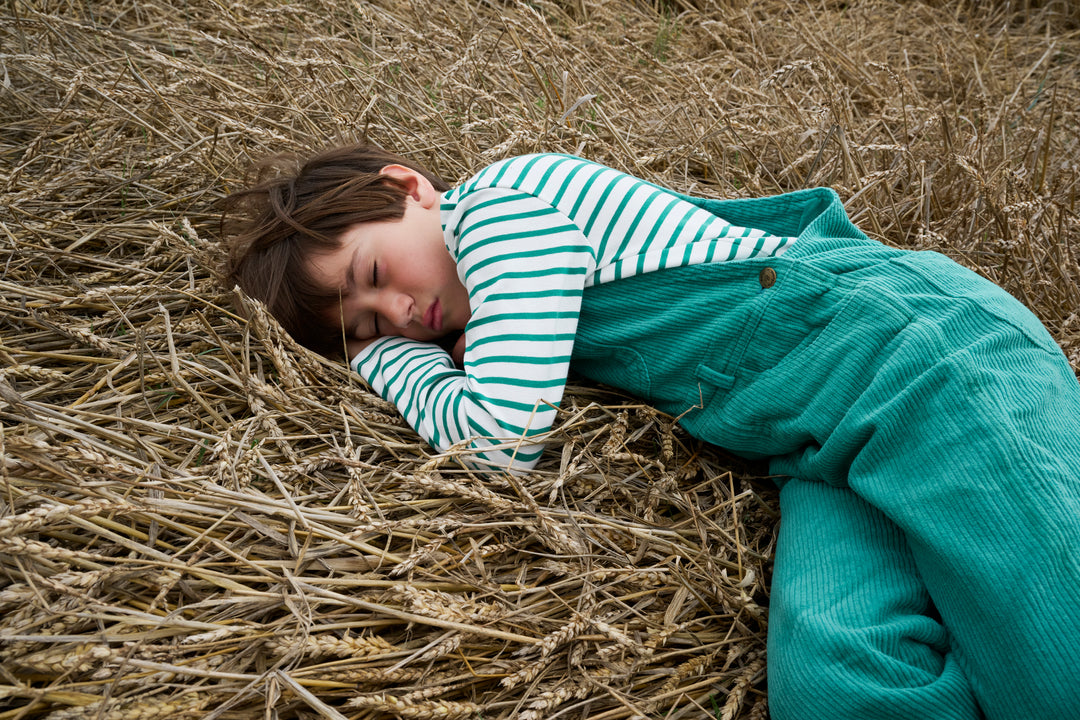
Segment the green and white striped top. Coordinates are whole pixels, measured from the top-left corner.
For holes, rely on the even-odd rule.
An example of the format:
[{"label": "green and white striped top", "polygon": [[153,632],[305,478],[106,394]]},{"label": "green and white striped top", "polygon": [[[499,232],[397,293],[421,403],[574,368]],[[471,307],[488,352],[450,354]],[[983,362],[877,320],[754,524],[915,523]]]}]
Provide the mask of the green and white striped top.
[{"label": "green and white striped top", "polygon": [[350,363],[385,398],[394,402],[412,427],[439,451],[462,442],[477,451],[477,463],[520,469],[531,469],[543,450],[535,439],[550,429],[564,391],[583,292],[586,287],[660,269],[781,254],[795,240],[733,225],[664,189],[605,166],[571,156],[538,153],[497,162],[442,196],[441,215],[446,246],[456,261],[459,278],[468,290],[472,315],[467,325],[464,370],[455,368],[449,355],[436,345],[390,336],[370,345]]}]

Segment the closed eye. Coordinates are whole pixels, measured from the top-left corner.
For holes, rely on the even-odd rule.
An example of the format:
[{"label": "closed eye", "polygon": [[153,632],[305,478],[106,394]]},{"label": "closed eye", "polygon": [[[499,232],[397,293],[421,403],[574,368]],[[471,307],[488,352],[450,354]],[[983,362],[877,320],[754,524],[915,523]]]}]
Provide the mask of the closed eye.
[{"label": "closed eye", "polygon": [[[377,261],[372,261],[371,284],[372,288],[377,288],[379,276],[378,269],[378,265]],[[376,312],[373,316],[373,322],[375,337],[378,337],[382,334],[379,332],[378,317]]]}]

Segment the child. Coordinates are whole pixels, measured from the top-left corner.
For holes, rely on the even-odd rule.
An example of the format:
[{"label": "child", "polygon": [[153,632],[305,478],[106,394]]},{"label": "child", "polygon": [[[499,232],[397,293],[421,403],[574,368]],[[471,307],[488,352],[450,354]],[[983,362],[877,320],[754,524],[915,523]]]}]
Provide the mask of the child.
[{"label": "child", "polygon": [[[577,157],[543,154],[500,161],[452,190],[420,166],[372,147],[331,149],[233,198],[248,223],[234,236],[229,278],[266,304],[296,339],[324,352],[347,344],[352,366],[438,450],[467,441],[487,464],[528,470],[541,454],[536,438],[550,428],[570,366],[594,379],[626,389],[674,416],[693,435],[748,457],[767,457],[781,482],[781,524],[770,610],[768,689],[775,718],[1080,718],[1080,479],[1080,385],[1061,352],[1034,317],[1003,291],[938,254],[899,251],[871,241],[850,223],[835,193],[821,188],[761,199],[717,201],[682,196]],[[433,343],[464,330],[450,352]]]}]

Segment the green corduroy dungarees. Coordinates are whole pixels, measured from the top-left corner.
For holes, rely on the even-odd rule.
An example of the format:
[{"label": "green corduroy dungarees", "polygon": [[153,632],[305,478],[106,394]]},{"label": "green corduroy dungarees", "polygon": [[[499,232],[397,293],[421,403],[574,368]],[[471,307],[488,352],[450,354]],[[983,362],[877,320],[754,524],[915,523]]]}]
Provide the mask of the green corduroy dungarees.
[{"label": "green corduroy dungarees", "polygon": [[586,376],[625,389],[677,417],[690,434],[749,458],[768,458],[771,472],[791,479],[781,481],[781,528],[771,595],[769,639],[769,694],[773,718],[1080,718],[1080,387],[1063,354],[1034,316],[1004,291],[937,253],[898,251],[869,240],[850,222],[836,194],[826,188],[759,199],[714,201],[687,198],[733,223],[799,239],[783,256],[660,271],[586,288],[572,366]]}]

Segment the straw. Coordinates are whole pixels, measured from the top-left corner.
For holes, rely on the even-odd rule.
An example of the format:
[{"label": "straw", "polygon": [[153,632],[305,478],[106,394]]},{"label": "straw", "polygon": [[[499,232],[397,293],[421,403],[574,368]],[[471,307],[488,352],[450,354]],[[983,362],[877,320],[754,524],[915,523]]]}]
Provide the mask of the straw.
[{"label": "straw", "polygon": [[481,476],[465,468],[466,449],[437,455],[347,368],[301,349],[251,300],[235,297],[215,280],[219,200],[242,185],[247,164],[268,152],[311,150],[346,139],[368,139],[415,158],[454,183],[500,157],[539,150],[580,154],[677,190],[715,197],[747,197],[824,184],[836,188],[859,227],[889,245],[941,251],[1004,286],[1038,313],[1076,368],[1080,366],[1080,266],[1077,261],[1080,79],[1080,11],[1068,3],[885,2],[831,3],[593,0],[481,3],[329,0],[222,3],[215,0],[71,3],[13,0],[0,9],[0,685],[0,718],[450,718],[767,718],[768,591],[779,514],[776,492],[763,470],[689,438],[672,419],[621,393],[572,379],[547,451],[535,471],[521,477]]}]

